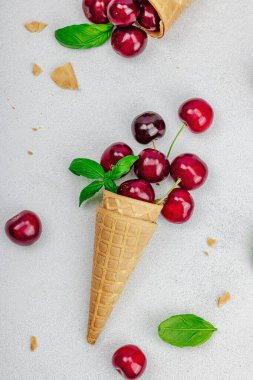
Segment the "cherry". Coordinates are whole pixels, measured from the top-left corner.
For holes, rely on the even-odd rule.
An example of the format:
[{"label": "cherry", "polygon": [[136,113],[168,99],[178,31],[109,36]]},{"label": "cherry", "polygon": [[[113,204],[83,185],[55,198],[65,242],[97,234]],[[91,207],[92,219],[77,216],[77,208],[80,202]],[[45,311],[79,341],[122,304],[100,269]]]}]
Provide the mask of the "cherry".
[{"label": "cherry", "polygon": [[186,154],[182,154],[175,158],[171,164],[170,171],[172,177],[176,182],[180,177],[181,181],[179,186],[187,190],[192,190],[196,189],[202,185],[206,181],[208,174],[208,167],[198,156],[193,154],[188,153]]},{"label": "cherry", "polygon": [[135,22],[140,12],[139,8],[136,3],[135,0],[111,0],[108,6],[107,13],[109,21],[113,24],[117,26],[128,26]]},{"label": "cherry", "polygon": [[111,44],[116,53],[123,56],[128,58],[133,57],[143,52],[146,47],[147,43],[147,34],[142,30],[138,28],[133,26],[122,28],[117,27],[112,34]]},{"label": "cherry", "polygon": [[154,203],[155,199],[155,193],[152,186],[151,187],[150,183],[144,180],[128,180],[121,184],[118,189],[118,194],[135,199],[151,203]]},{"label": "cherry", "polygon": [[141,3],[140,14],[138,18],[138,21],[140,25],[151,31],[158,31],[160,28],[160,18],[157,12],[153,6],[148,2],[150,1],[142,0]]},{"label": "cherry", "polygon": [[191,130],[194,133],[201,133],[208,129],[212,123],[213,119],[213,109],[205,100],[198,98],[194,99],[191,99],[182,104],[179,110],[179,116],[183,121]]},{"label": "cherry", "polygon": [[101,24],[108,23],[109,21],[107,15],[107,7],[110,0],[83,0],[82,6],[84,13],[87,18],[87,19],[96,24]]},{"label": "cherry", "polygon": [[15,243],[19,245],[26,246],[31,245],[37,241],[41,235],[42,229],[41,221],[37,215],[31,211],[24,210],[6,222],[5,231],[8,237]]},{"label": "cherry", "polygon": [[142,375],[145,370],[147,362],[146,358],[144,354],[137,346],[133,345],[125,345],[117,350],[114,354],[112,358],[112,364],[121,375],[127,379],[137,379]]},{"label": "cherry", "polygon": [[165,133],[166,129],[166,126],[164,121],[160,115],[154,112],[146,112],[139,115],[133,120],[132,125],[132,132],[135,138],[138,142],[142,144],[146,144],[150,143],[154,139],[162,137]]},{"label": "cherry", "polygon": [[109,146],[103,153],[101,157],[100,163],[103,167],[106,172],[111,170],[121,158],[126,157],[124,156],[132,155],[133,153],[132,149],[126,144],[122,142],[118,142]]},{"label": "cherry", "polygon": [[168,160],[166,156],[161,152],[155,149],[147,148],[142,151],[139,155],[139,160],[137,160],[134,166],[135,173],[139,179],[143,179],[147,181],[152,183],[156,183],[161,181],[166,178],[169,174],[169,169],[170,165]]},{"label": "cherry", "polygon": [[169,194],[165,202],[162,210],[162,214],[168,221],[173,223],[180,224],[188,221],[192,214],[194,209],[194,201],[192,197],[188,191],[184,189],[174,188]]}]

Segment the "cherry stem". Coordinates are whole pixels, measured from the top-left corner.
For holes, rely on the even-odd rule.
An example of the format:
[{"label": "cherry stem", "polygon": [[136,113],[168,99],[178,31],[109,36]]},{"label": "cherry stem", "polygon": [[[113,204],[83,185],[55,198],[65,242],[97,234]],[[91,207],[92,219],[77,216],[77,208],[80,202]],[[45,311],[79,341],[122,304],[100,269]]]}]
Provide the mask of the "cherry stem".
[{"label": "cherry stem", "polygon": [[178,185],[182,180],[180,179],[182,178],[179,178],[172,187],[162,198],[155,200],[155,203],[158,205],[162,204],[164,201],[169,195]]},{"label": "cherry stem", "polygon": [[157,140],[152,140],[153,149],[156,150],[157,150],[156,141]]},{"label": "cherry stem", "polygon": [[180,129],[179,131],[173,140],[170,146],[167,156],[168,159],[169,157],[169,156],[176,141],[179,136],[188,126],[185,124],[183,124]]}]

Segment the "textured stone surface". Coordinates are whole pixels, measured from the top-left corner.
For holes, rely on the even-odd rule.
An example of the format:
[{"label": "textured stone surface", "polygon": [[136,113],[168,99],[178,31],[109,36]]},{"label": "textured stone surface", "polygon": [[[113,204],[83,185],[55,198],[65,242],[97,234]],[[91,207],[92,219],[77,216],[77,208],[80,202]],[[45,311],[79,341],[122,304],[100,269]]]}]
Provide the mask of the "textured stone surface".
[{"label": "textured stone surface", "polygon": [[[195,1],[172,27],[164,40],[149,40],[147,50],[136,59],[126,60],[116,55],[108,44],[98,49],[79,51],[65,49],[54,40],[53,30],[68,24],[84,22],[80,0],[55,2],[51,0],[0,1],[0,44],[1,50],[0,85],[0,163],[1,177],[0,292],[0,378],[6,380],[115,380],[120,378],[111,365],[111,356],[118,347],[127,343],[138,344],[147,355],[149,364],[142,380],[252,380],[253,302],[253,193],[252,186],[253,94],[252,5],[250,1],[223,0]],[[194,96],[204,97],[213,105],[216,115],[214,125],[205,134],[197,136],[186,131],[176,145],[172,156],[186,152],[198,154],[208,165],[210,172],[206,185],[193,193],[196,204],[195,214],[189,223],[181,226],[170,225],[161,218],[152,243],[147,249],[128,284],[98,343],[93,347],[86,344],[96,200],[78,209],[79,192],[88,182],[69,173],[67,169],[72,158],[84,156],[98,160],[106,147],[115,141],[126,141],[137,153],[144,148],[134,141],[130,131],[132,119],[142,112],[152,110],[162,115],[167,123],[167,134],[157,145],[165,152],[180,123],[177,117],[177,107],[185,100]],[[199,348],[182,350],[165,345],[157,336],[157,325],[173,313],[195,313],[213,323],[219,330],[208,343]],[[15,246],[3,234],[4,221],[26,207],[40,214],[44,228],[42,237],[36,245],[26,248]],[[50,78],[51,70],[71,61],[81,90],[73,92],[58,88]],[[32,20],[47,22],[49,26],[39,34],[30,34],[22,25]],[[227,291],[231,292],[231,300],[221,310],[217,306],[217,298]],[[30,353],[30,338],[33,334],[38,339],[39,347],[34,353]],[[155,187],[158,197],[172,184],[170,180]],[[35,62],[45,71],[37,78],[30,73]],[[207,236],[218,240],[215,248],[207,248]],[[34,152],[33,157],[27,154],[28,149]],[[41,127],[36,133],[31,129]]]}]

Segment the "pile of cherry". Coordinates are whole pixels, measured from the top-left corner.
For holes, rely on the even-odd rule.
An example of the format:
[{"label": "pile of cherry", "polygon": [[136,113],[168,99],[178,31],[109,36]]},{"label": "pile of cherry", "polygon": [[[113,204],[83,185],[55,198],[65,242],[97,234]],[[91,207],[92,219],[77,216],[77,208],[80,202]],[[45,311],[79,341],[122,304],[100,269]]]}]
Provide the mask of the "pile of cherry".
[{"label": "pile of cherry", "polygon": [[[179,108],[179,115],[184,123],[171,144],[168,154],[166,155],[155,148],[147,148],[140,152],[139,158],[134,165],[134,171],[138,179],[130,180],[126,181],[119,186],[118,193],[121,195],[152,203],[163,204],[162,214],[169,222],[176,223],[185,223],[191,216],[194,209],[194,201],[189,191],[197,189],[206,181],[208,174],[208,166],[197,155],[190,153],[181,154],[170,163],[169,158],[172,148],[177,138],[182,131],[188,127],[194,133],[200,133],[209,128],[213,120],[213,111],[211,107],[205,100],[196,98],[187,101]],[[132,127],[132,131],[135,138],[140,144],[147,144],[160,137],[164,136],[166,128],[165,123],[161,116],[153,112],[147,112],[138,116],[133,120]],[[123,157],[133,154],[132,149],[127,145],[123,143],[117,143],[108,147],[103,154],[100,163],[107,172]],[[161,199],[155,200],[155,193],[151,183],[159,183],[167,178],[170,174],[175,182],[174,186]]]},{"label": "pile of cherry", "polygon": [[101,24],[111,23],[116,26],[112,34],[111,43],[114,50],[119,54],[125,57],[132,57],[141,53],[145,48],[147,44],[147,35],[145,31],[133,25],[136,22],[148,30],[153,31],[159,30],[160,17],[152,5],[146,0],[83,0],[83,10],[86,16],[92,23]]}]

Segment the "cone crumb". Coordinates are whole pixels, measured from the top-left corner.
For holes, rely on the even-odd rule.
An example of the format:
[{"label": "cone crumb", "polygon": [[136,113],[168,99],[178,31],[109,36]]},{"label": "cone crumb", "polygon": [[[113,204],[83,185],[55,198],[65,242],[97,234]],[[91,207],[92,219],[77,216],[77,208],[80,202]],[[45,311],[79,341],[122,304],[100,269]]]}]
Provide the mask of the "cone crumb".
[{"label": "cone crumb", "polygon": [[35,132],[39,130],[39,128],[37,128],[33,127],[32,130],[33,131]]},{"label": "cone crumb", "polygon": [[209,247],[215,247],[217,243],[217,240],[210,237],[207,238],[207,243]]},{"label": "cone crumb", "polygon": [[205,256],[209,256],[209,253],[206,251],[204,251]]},{"label": "cone crumb", "polygon": [[71,63],[68,63],[64,65],[56,68],[51,74],[51,78],[56,84],[58,86],[63,89],[78,90],[78,84],[76,76],[73,68]]},{"label": "cone crumb", "polygon": [[35,77],[39,76],[43,71],[41,67],[39,65],[35,64],[33,66],[32,72]]},{"label": "cone crumb", "polygon": [[225,292],[222,296],[219,297],[218,302],[218,307],[221,307],[225,305],[229,300],[230,302],[231,296],[229,292]]},{"label": "cone crumb", "polygon": [[45,29],[48,25],[48,24],[42,22],[34,21],[29,23],[28,23],[24,25],[27,30],[32,33],[39,33]]},{"label": "cone crumb", "polygon": [[28,155],[32,156],[34,153],[30,150],[28,150],[27,153]]},{"label": "cone crumb", "polygon": [[37,340],[35,336],[32,336],[31,338],[30,345],[30,349],[33,353],[38,347],[38,345]]}]

